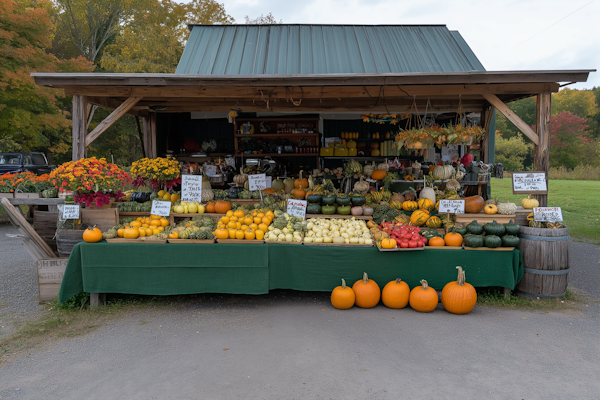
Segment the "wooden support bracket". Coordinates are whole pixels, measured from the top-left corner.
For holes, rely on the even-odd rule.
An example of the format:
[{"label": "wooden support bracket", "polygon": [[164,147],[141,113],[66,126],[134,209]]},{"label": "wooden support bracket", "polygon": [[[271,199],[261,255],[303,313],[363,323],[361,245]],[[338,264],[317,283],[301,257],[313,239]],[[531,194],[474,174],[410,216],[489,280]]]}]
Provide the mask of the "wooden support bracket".
[{"label": "wooden support bracket", "polygon": [[130,110],[130,109],[142,99],[142,97],[131,97],[126,100],[95,128],[91,133],[86,136],[85,141],[85,146],[88,146],[114,123]]},{"label": "wooden support bracket", "polygon": [[539,138],[536,132],[535,132],[518,116],[495,95],[491,94],[482,94],[483,97],[492,105],[497,109],[510,121],[526,136],[533,141],[535,145],[539,145]]}]

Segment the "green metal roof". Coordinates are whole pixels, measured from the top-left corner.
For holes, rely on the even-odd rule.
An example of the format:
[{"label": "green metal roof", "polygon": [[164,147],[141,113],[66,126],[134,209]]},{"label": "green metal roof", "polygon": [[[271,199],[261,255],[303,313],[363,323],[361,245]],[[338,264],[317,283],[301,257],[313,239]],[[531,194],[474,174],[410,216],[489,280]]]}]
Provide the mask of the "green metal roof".
[{"label": "green metal roof", "polygon": [[191,33],[175,74],[226,75],[296,75],[358,73],[407,73],[484,71],[483,66],[458,32],[449,30],[443,25],[414,26],[402,25],[310,25],[283,24],[279,25],[190,25]]}]

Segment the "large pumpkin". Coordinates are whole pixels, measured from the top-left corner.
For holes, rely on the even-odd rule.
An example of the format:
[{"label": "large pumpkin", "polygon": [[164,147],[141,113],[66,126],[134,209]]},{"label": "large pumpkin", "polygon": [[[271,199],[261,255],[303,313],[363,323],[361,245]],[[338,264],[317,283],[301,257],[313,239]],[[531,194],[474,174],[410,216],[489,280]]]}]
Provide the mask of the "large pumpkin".
[{"label": "large pumpkin", "polygon": [[465,202],[465,213],[477,213],[481,212],[484,206],[484,199],[480,196],[469,196],[471,197],[466,197],[464,198]]},{"label": "large pumpkin", "polygon": [[342,285],[335,288],[334,289],[331,294],[331,302],[334,308],[343,310],[348,309],[353,307],[355,302],[355,294],[352,288],[347,287],[344,279],[342,279]]},{"label": "large pumpkin", "polygon": [[375,180],[380,180],[384,179],[387,174],[387,172],[383,170],[376,170],[371,174],[371,178]]},{"label": "large pumpkin", "polygon": [[470,284],[465,282],[465,273],[460,266],[455,267],[459,270],[457,281],[450,282],[444,286],[441,296],[441,301],[445,310],[451,313],[458,314],[467,314],[473,309],[477,301],[477,294],[475,288]]},{"label": "large pumpkin", "polygon": [[454,168],[450,165],[443,165],[439,166],[436,166],[433,171],[433,176],[435,176],[441,178],[442,180],[446,180],[451,178],[454,173]]},{"label": "large pumpkin", "polygon": [[102,238],[102,233],[99,228],[95,227],[88,228],[86,229],[85,230],[82,236],[84,241],[88,243],[94,243],[98,242],[103,239]]},{"label": "large pumpkin", "polygon": [[381,291],[378,285],[373,280],[369,279],[366,272],[365,272],[362,279],[355,282],[352,288],[355,294],[356,298],[355,302],[356,306],[363,308],[372,308],[376,306],[379,302],[381,295]]},{"label": "large pumpkin", "polygon": [[394,281],[391,281],[386,285],[382,291],[382,301],[385,306],[389,308],[396,309],[401,309],[407,306],[409,301],[410,289],[407,283],[403,281],[399,278]]},{"label": "large pumpkin", "polygon": [[221,214],[227,213],[227,211],[231,210],[231,204],[230,202],[218,200],[215,205],[215,212],[218,213],[223,213]]},{"label": "large pumpkin", "polygon": [[437,307],[438,301],[438,297],[437,293],[434,288],[429,287],[426,280],[421,280],[420,282],[422,286],[418,286],[412,289],[409,298],[410,307],[417,311],[422,312],[429,312],[433,311]]},{"label": "large pumpkin", "polygon": [[434,210],[435,204],[431,199],[427,198],[420,198],[418,201],[418,208],[423,209],[430,211]]},{"label": "large pumpkin", "polygon": [[430,215],[429,211],[422,209],[420,209],[413,212],[410,219],[411,223],[416,226],[421,226],[425,225],[425,224],[430,217]]}]

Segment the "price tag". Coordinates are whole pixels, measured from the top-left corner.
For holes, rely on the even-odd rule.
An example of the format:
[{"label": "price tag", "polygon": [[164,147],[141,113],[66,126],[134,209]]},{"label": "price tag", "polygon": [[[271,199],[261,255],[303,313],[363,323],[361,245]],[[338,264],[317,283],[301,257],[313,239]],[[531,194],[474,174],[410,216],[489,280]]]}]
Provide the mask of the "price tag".
[{"label": "price tag", "polygon": [[80,216],[80,206],[78,205],[63,205],[63,213],[62,211],[63,220],[79,220]]},{"label": "price tag", "polygon": [[299,217],[304,219],[306,215],[307,203],[307,201],[303,200],[288,199],[287,204],[287,212],[290,216]]},{"label": "price tag", "polygon": [[453,200],[439,200],[439,213],[443,213],[464,214],[465,212],[465,200],[457,200],[451,199]]},{"label": "price tag", "polygon": [[546,174],[543,172],[519,172],[517,173],[513,173],[512,177],[513,187],[513,194],[546,194],[547,192]]},{"label": "price tag", "polygon": [[560,207],[534,207],[533,210],[534,217],[534,221],[545,222],[550,222],[563,221],[562,211]]},{"label": "price tag", "polygon": [[256,175],[248,175],[249,186],[249,190],[252,191],[259,190],[263,190],[267,188],[267,182],[266,175],[264,174],[258,174]]},{"label": "price tag", "polygon": [[213,176],[217,174],[217,167],[218,166],[214,165],[207,164],[205,168],[206,170],[206,174],[210,176]]},{"label": "price tag", "polygon": [[171,207],[171,203],[172,202],[168,201],[153,200],[152,205],[151,214],[160,216],[167,217],[170,215]]},{"label": "price tag", "polygon": [[202,202],[202,175],[182,175],[182,179],[181,200],[187,202]]},{"label": "price tag", "polygon": [[272,186],[272,178],[271,176],[267,176],[266,179],[266,183],[267,187],[265,188],[271,188]]}]

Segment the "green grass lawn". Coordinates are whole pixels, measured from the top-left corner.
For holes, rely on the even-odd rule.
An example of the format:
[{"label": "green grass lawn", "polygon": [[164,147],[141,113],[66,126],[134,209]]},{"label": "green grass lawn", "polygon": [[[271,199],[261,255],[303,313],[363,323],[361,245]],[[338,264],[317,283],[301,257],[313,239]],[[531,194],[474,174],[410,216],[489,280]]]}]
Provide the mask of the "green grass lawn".
[{"label": "green grass lawn", "polygon": [[[548,183],[549,194],[548,199],[548,206],[561,207],[564,219],[572,238],[591,243],[600,244],[600,181],[553,180]],[[525,195],[512,195],[512,182],[510,178],[498,179],[492,178],[491,185],[491,191],[492,197],[497,198],[501,201],[508,199],[518,205]]]}]

